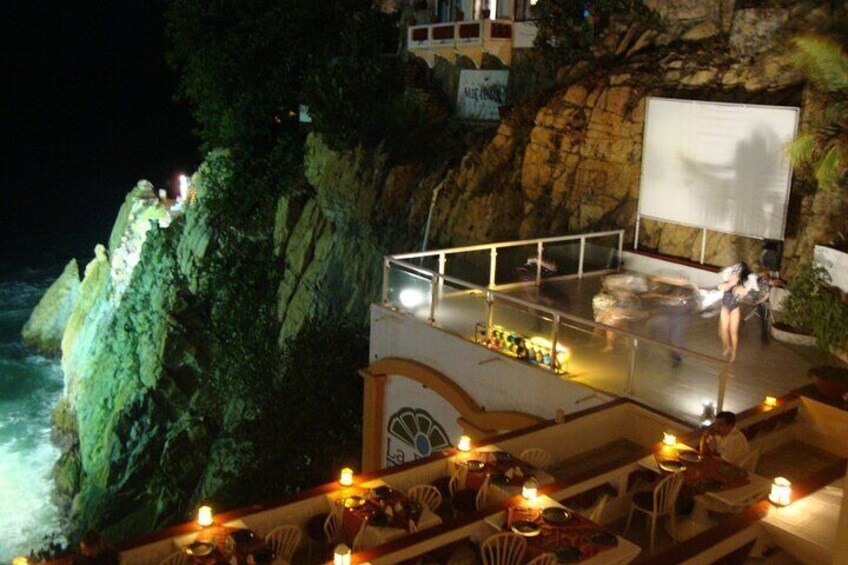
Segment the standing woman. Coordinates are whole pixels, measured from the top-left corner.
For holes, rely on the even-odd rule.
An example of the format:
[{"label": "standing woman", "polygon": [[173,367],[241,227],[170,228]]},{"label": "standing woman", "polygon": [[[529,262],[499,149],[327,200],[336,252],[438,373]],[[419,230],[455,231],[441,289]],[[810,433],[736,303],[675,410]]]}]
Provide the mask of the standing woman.
[{"label": "standing woman", "polygon": [[741,319],[740,300],[747,292],[742,283],[746,276],[747,267],[743,262],[731,268],[726,282],[718,285],[718,289],[723,291],[719,327],[719,333],[724,349],[723,353],[724,357],[729,357],[729,362],[735,362],[737,353],[739,330]]}]

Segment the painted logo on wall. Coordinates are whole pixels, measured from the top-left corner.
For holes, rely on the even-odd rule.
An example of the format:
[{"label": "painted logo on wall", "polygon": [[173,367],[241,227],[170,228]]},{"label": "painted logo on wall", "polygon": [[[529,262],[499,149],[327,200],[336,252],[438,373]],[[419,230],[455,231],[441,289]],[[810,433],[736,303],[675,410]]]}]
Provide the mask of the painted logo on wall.
[{"label": "painted logo on wall", "polygon": [[405,462],[427,457],[433,453],[452,446],[442,425],[433,418],[426,410],[404,407],[391,416],[388,423],[386,441],[387,441],[386,458],[387,466],[399,465]]}]

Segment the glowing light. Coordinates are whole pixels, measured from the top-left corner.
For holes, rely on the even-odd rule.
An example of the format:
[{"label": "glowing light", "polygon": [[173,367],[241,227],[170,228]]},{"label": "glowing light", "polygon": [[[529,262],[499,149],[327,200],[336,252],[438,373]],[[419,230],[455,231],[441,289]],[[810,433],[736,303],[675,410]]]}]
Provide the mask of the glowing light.
[{"label": "glowing light", "polygon": [[351,486],[353,483],[353,470],[350,468],[344,468],[341,470],[341,474],[339,482],[341,486]]},{"label": "glowing light", "polygon": [[763,402],[766,406],[773,407],[777,406],[777,398],[775,397],[770,396],[766,396]]},{"label": "glowing light", "polygon": [[188,200],[189,178],[185,175],[180,174],[179,179],[180,200],[184,202]]},{"label": "glowing light", "polygon": [[333,561],[334,565],[351,565],[351,549],[343,543],[336,546],[334,550],[334,557]]},{"label": "glowing light", "polygon": [[420,305],[424,302],[424,295],[416,289],[407,288],[400,291],[399,298],[401,303],[406,309],[414,308]]},{"label": "glowing light", "polygon": [[668,433],[664,432],[663,435],[663,444],[668,446],[672,446],[676,445],[677,441],[677,439],[675,435]]},{"label": "glowing light", "polygon": [[213,516],[212,507],[203,505],[198,509],[197,522],[201,527],[207,527],[213,525]]},{"label": "glowing light", "polygon": [[709,401],[705,401],[702,405],[702,413],[700,419],[702,426],[710,426],[714,422],[716,414],[715,406],[713,402]]},{"label": "glowing light", "polygon": [[532,502],[537,498],[538,490],[538,483],[535,478],[531,478],[524,482],[522,489],[522,494],[523,498],[527,500]]},{"label": "glowing light", "polygon": [[776,477],[773,482],[769,496],[769,500],[776,506],[786,506],[790,504],[791,500],[791,482],[782,477]]},{"label": "glowing light", "polygon": [[28,565],[28,561],[26,557],[14,557],[12,561],[12,565]]},{"label": "glowing light", "polygon": [[471,440],[469,436],[463,435],[460,439],[457,445],[457,449],[460,451],[467,452],[471,450]]}]

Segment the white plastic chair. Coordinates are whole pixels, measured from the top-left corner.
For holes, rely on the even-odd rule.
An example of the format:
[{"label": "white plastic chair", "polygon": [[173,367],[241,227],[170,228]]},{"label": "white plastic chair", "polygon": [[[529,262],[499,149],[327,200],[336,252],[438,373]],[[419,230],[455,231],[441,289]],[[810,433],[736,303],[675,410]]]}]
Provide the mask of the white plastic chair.
[{"label": "white plastic chair", "polygon": [[521,452],[519,459],[539,469],[546,470],[550,467],[553,461],[552,455],[547,451],[541,448],[528,448]]},{"label": "white plastic chair", "polygon": [[352,550],[354,553],[375,547],[381,543],[381,541],[378,536],[377,528],[369,525],[367,518],[362,524],[353,541]]},{"label": "white plastic chair", "polygon": [[451,477],[448,488],[451,496],[453,496],[459,491],[465,488],[466,480],[468,471],[466,466],[462,465]]},{"label": "white plastic chair", "polygon": [[265,541],[275,556],[274,563],[291,563],[293,557],[302,537],[302,533],[300,529],[297,525],[283,525],[272,530],[265,536]]},{"label": "white plastic chair", "polygon": [[487,506],[489,498],[489,490],[490,475],[487,475],[477,493],[475,500],[475,505],[477,510],[481,510]]},{"label": "white plastic chair", "polygon": [[[683,482],[684,474],[679,471],[661,480],[651,493],[645,492],[636,493],[633,498],[626,526],[624,533],[628,532],[635,510],[647,514],[651,520],[650,552],[654,551],[656,522],[662,515],[669,515],[671,522],[671,536],[676,539],[676,528],[675,505]],[[650,498],[641,495],[650,495]]]},{"label": "white plastic chair", "polygon": [[750,473],[754,473],[758,464],[760,457],[761,453],[760,449],[753,449],[740,461],[739,466],[746,471]]},{"label": "white plastic chair", "polygon": [[407,492],[407,496],[411,499],[420,503],[434,513],[438,511],[443,502],[442,497],[438,489],[432,485],[422,484],[411,487]]},{"label": "white plastic chair", "polygon": [[342,514],[343,508],[339,505],[333,505],[334,507],[328,515],[324,522],[323,528],[325,539],[328,544],[333,544],[341,540],[343,531],[342,528]]},{"label": "white plastic chair", "polygon": [[555,553],[550,552],[539,555],[527,563],[527,565],[559,565],[559,560]]},{"label": "white plastic chair", "polygon": [[182,551],[171,554],[167,557],[158,563],[160,565],[189,565],[190,561],[186,553]]},{"label": "white plastic chair", "polygon": [[587,518],[592,521],[598,524],[602,524],[601,520],[607,503],[609,498],[609,494],[602,494],[592,507],[587,511]]},{"label": "white plastic chair", "polygon": [[481,545],[481,552],[483,565],[520,565],[526,552],[527,547],[527,543],[524,538],[514,533],[508,532],[493,535],[486,539]]}]

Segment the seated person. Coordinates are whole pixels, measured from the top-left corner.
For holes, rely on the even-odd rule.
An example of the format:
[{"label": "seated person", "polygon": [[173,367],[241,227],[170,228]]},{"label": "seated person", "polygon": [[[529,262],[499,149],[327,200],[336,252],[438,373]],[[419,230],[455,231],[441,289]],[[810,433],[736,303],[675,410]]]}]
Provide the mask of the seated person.
[{"label": "seated person", "polygon": [[729,462],[736,465],[740,464],[750,450],[747,440],[742,432],[735,427],[736,417],[733,412],[724,411],[718,413],[714,424],[707,429],[701,439],[700,450],[703,455],[717,455]]},{"label": "seated person", "polygon": [[118,565],[120,561],[118,553],[112,545],[102,536],[97,532],[93,530],[89,530],[80,538],[79,547],[81,552],[73,557],[73,565]]}]

